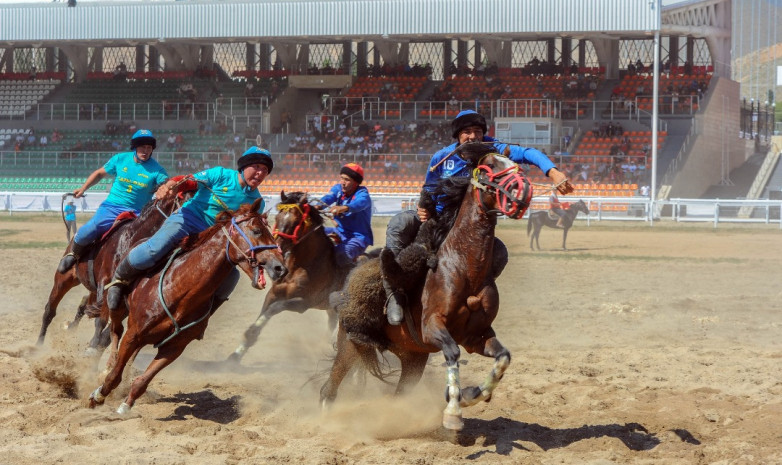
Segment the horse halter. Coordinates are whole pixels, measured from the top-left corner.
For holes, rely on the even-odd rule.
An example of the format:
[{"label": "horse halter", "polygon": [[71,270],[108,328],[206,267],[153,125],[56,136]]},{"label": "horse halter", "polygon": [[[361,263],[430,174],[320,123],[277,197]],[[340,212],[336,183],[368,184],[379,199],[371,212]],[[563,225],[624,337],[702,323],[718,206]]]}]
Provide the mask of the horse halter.
[{"label": "horse halter", "polygon": [[[270,245],[253,245],[249,238],[238,224],[249,219],[249,216],[237,221],[234,216],[231,220],[231,226],[230,230],[223,229],[227,239],[226,244],[226,257],[229,262],[234,265],[238,265],[230,258],[229,251],[230,245],[234,245],[253,268],[258,268],[258,263],[256,257],[256,252],[261,251],[275,249],[279,248],[276,244]],[[244,240],[249,247],[247,251],[243,251],[231,238],[230,233],[235,229]]]},{"label": "horse halter", "polygon": [[[479,193],[476,190],[476,197],[484,210],[488,213],[503,214],[513,219],[519,219],[524,215],[531,202],[533,189],[530,183],[520,172],[520,168],[515,163],[511,166],[495,173],[491,166],[479,162],[479,166],[474,170],[472,183],[479,189],[485,191],[491,187],[496,196],[497,210],[488,209]],[[501,155],[493,153],[495,157]]]},{"label": "horse halter", "polygon": [[306,234],[302,236],[303,229],[309,227],[311,223],[310,212],[311,214],[311,206],[306,202],[303,206],[296,204],[278,204],[276,207],[279,213],[294,209],[298,210],[301,215],[299,222],[296,225],[292,234],[288,234],[281,231],[277,228],[277,218],[275,221],[275,225],[272,234],[275,239],[281,237],[292,241],[293,245],[296,245]]}]

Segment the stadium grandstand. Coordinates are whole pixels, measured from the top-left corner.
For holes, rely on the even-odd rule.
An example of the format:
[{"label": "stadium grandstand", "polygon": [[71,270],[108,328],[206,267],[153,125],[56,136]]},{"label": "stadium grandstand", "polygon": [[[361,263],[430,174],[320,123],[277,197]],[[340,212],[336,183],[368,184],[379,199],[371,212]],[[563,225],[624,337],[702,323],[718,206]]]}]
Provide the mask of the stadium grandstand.
[{"label": "stadium grandstand", "polygon": [[[776,164],[780,143],[774,143],[774,93],[747,98],[743,78],[732,65],[733,35],[744,4],[727,0],[686,1],[665,6],[658,0],[595,0],[587,13],[577,0],[486,0],[480,4],[486,14],[465,16],[475,3],[418,0],[257,1],[83,1],[0,4],[0,191],[7,210],[48,207],[47,198],[78,188],[86,176],[113,154],[128,148],[130,134],[138,128],[151,129],[159,139],[155,157],[174,175],[218,165],[233,166],[238,155],[253,144],[271,149],[277,168],[261,187],[270,200],[282,190],[302,190],[321,195],[336,181],[339,166],[351,160],[364,165],[366,183],[382,214],[409,207],[418,195],[430,155],[451,141],[449,121],[460,111],[472,108],[488,117],[492,137],[545,151],[570,178],[577,193],[604,217],[646,219],[672,198],[774,198],[782,188],[782,176]],[[544,185],[548,178],[532,167],[526,171],[533,182]],[[750,208],[735,215],[763,214]],[[82,209],[98,205],[85,200]],[[532,208],[547,208],[541,200]]]}]

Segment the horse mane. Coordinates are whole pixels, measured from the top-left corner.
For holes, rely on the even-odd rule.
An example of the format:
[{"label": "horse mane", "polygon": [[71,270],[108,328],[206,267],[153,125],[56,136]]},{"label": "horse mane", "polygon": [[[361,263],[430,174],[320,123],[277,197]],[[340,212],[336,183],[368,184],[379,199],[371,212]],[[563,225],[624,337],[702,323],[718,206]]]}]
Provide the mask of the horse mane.
[{"label": "horse mane", "polygon": [[[279,205],[285,205],[294,204],[301,205],[308,204],[308,194],[304,192],[296,191],[284,195],[281,199]],[[323,217],[321,211],[310,204],[310,218],[315,226],[319,226],[323,224]]]},{"label": "horse mane", "polygon": [[[448,177],[440,180],[431,195],[426,195],[423,191],[421,205],[426,209],[434,210],[433,199],[437,198],[442,206],[442,211],[431,216],[434,221],[429,220],[424,223],[419,231],[419,236],[425,237],[432,250],[437,250],[453,226],[465,195],[471,182],[471,177]],[[432,202],[431,208],[427,202]]]},{"label": "horse mane", "polygon": [[197,234],[192,234],[184,238],[180,243],[179,247],[185,252],[195,249],[212,237],[219,230],[223,227],[228,225],[233,217],[243,215],[251,212],[251,204],[242,204],[239,209],[233,212],[229,211],[223,211],[218,214],[214,225]]}]

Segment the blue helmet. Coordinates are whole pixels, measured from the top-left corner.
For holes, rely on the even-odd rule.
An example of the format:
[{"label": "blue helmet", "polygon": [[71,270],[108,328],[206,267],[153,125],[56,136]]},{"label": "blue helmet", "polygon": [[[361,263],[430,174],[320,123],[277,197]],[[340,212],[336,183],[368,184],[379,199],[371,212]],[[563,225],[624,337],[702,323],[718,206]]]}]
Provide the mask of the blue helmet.
[{"label": "blue helmet", "polygon": [[237,161],[238,171],[243,171],[245,167],[255,164],[264,164],[268,169],[269,173],[271,173],[273,169],[273,161],[268,150],[267,150],[254,146],[248,149]]},{"label": "blue helmet", "polygon": [[156,148],[156,140],[151,131],[144,129],[140,129],[135,132],[131,139],[131,149],[135,149],[142,145],[150,145],[154,148]]}]

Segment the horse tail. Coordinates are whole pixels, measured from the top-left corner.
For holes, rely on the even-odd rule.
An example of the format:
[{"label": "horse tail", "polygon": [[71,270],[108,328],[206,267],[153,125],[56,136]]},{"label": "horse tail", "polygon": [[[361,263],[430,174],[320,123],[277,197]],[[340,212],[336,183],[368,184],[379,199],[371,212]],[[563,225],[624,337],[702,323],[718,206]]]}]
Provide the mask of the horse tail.
[{"label": "horse tail", "polygon": [[529,236],[531,234],[533,218],[533,214],[531,213],[529,214],[527,225],[527,236]]}]

